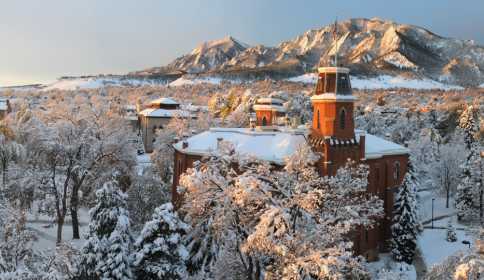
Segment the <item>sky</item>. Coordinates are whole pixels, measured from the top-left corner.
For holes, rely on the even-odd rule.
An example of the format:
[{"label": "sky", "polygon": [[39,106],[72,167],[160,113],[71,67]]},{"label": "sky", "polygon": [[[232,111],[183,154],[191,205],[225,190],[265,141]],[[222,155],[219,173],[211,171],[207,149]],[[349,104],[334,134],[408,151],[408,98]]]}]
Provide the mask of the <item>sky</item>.
[{"label": "sky", "polygon": [[484,0],[408,0],[404,1],[376,0],[348,0],[344,1],[304,0],[295,1],[285,0],[98,0],[0,0],[0,86],[50,82],[61,76],[97,74],[121,74],[150,67],[165,65],[177,57],[189,52],[203,41],[218,39],[230,35],[245,43],[252,44],[276,45],[282,41],[289,40],[312,28],[318,28],[334,22],[336,17],[340,20],[357,17],[390,19],[397,22],[422,26],[442,36],[474,40],[484,46]]}]

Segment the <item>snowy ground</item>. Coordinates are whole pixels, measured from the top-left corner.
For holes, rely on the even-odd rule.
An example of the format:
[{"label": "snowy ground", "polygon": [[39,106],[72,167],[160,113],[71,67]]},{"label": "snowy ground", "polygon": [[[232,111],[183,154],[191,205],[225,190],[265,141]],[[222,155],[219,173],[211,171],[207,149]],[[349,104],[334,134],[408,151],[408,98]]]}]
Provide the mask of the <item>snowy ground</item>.
[{"label": "snowy ground", "polygon": [[169,86],[176,87],[178,86],[191,85],[206,83],[211,84],[220,84],[222,80],[221,78],[217,78],[213,77],[212,78],[194,79],[189,79],[182,77],[170,83]]},{"label": "snowy ground", "polygon": [[446,208],[446,202],[444,197],[431,191],[423,191],[418,193],[419,209],[420,217],[423,222],[428,221],[432,219],[432,199],[435,199],[433,205],[434,203],[434,219],[437,219],[441,217],[455,214],[454,203],[452,197],[449,202],[449,208]]},{"label": "snowy ground", "polygon": [[105,78],[97,77],[92,77],[88,78],[77,78],[61,79],[54,82],[48,85],[41,90],[46,91],[58,89],[59,90],[68,90],[91,89],[100,88],[108,86],[133,86],[156,85],[163,85],[164,83],[152,80],[134,79],[123,79],[112,77]]},{"label": "snowy ground", "polygon": [[[422,254],[422,258],[428,270],[432,266],[441,262],[451,255],[455,254],[459,251],[468,249],[468,245],[461,243],[466,240],[471,242],[471,247],[474,242],[474,237],[469,234],[466,226],[458,223],[456,217],[456,213],[454,207],[454,203],[452,199],[449,202],[449,208],[446,208],[446,201],[445,196],[429,191],[418,192],[418,202],[421,219],[424,223],[424,230],[418,239],[418,245]],[[446,241],[446,229],[450,220],[456,230],[457,242],[450,242]],[[434,229],[431,228],[432,212],[432,199],[434,199]]]},{"label": "snowy ground", "polygon": [[382,274],[386,274],[384,273],[387,272],[399,277],[393,279],[412,280],[416,280],[417,276],[414,266],[403,263],[398,263],[392,260],[390,254],[380,254],[380,260],[376,262],[372,262],[367,265],[372,275],[372,279],[380,279],[384,278]]},{"label": "snowy ground", "polygon": [[[57,225],[53,218],[43,215],[37,216],[30,214],[28,217],[27,228],[34,231],[38,239],[35,243],[34,248],[40,250],[50,249],[54,250],[56,246],[57,229]],[[84,241],[83,237],[87,233],[89,221],[88,209],[83,208],[79,209],[80,229],[81,240],[72,240],[72,229],[70,217],[66,217],[66,222],[63,227],[62,241],[71,243],[74,247],[79,248],[83,245]]]},{"label": "snowy ground", "polygon": [[151,165],[151,163],[150,154],[145,153],[141,155],[138,155],[137,158],[137,174],[141,175],[143,174],[143,170]]},{"label": "snowy ground", "polygon": [[[457,89],[458,90],[463,88],[459,86],[451,85],[444,84],[433,80],[427,79],[408,79],[401,77],[394,77],[386,75],[383,75],[378,77],[372,78],[367,78],[351,77],[351,84],[353,88],[360,89],[387,89],[398,88],[421,89],[432,89],[453,90]],[[296,82],[309,83],[316,83],[317,75],[313,73],[308,73],[310,74],[306,74],[288,79],[288,81]]]},{"label": "snowy ground", "polygon": [[[423,232],[418,239],[418,245],[422,253],[422,257],[427,267],[429,268],[443,261],[449,256],[454,254],[459,251],[469,249],[468,245],[462,243],[462,241],[466,240],[471,242],[471,247],[474,242],[474,238],[462,230],[456,230],[457,240],[456,242],[450,242],[446,241],[446,229],[435,229],[425,228]],[[444,219],[438,224],[447,225],[448,219]],[[454,226],[459,227],[454,222]]]}]

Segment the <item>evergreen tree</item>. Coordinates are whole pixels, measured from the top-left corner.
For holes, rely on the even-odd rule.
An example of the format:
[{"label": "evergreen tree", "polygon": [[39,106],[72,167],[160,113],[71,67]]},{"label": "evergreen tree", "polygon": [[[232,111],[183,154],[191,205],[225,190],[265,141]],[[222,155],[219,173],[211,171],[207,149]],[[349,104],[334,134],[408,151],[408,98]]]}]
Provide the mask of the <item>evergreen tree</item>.
[{"label": "evergreen tree", "polygon": [[392,254],[395,260],[399,261],[403,261],[409,264],[411,264],[413,260],[416,247],[416,241],[420,226],[417,218],[415,190],[415,184],[410,173],[407,174],[399,191],[397,200],[394,206],[394,213],[392,229]]},{"label": "evergreen tree", "polygon": [[482,196],[482,191],[479,183],[480,177],[480,166],[479,143],[476,137],[478,132],[479,127],[475,117],[474,118],[475,111],[473,106],[468,106],[461,116],[459,122],[459,126],[462,130],[464,135],[464,141],[467,153],[466,159],[461,166],[461,170],[460,183],[457,188],[457,192],[455,202],[457,212],[457,216],[459,220],[473,216],[475,213],[474,207],[475,203],[474,199]]},{"label": "evergreen tree", "polygon": [[186,278],[186,273],[185,261],[188,257],[188,253],[182,242],[182,236],[186,234],[189,226],[179,219],[171,203],[166,203],[155,209],[151,220],[146,223],[140,235],[135,244],[134,262],[133,264],[136,270],[136,275],[137,279],[181,279]]},{"label": "evergreen tree", "polygon": [[126,209],[126,195],[122,193],[115,182],[108,182],[101,189],[96,192],[96,206],[90,210],[90,218],[89,231],[86,242],[82,250],[80,269],[80,279],[116,279],[122,280],[133,279],[131,270],[130,259],[129,259],[132,240],[129,230],[129,223],[128,212]]},{"label": "evergreen tree", "polygon": [[447,228],[446,236],[446,240],[449,242],[456,242],[457,240],[457,238],[456,233],[451,220],[449,220]]}]

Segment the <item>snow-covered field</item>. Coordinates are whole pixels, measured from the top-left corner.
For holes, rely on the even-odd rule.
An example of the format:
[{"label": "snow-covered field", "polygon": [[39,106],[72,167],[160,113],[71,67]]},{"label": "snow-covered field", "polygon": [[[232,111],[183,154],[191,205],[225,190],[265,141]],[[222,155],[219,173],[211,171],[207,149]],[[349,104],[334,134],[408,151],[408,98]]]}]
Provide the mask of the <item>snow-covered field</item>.
[{"label": "snow-covered field", "polygon": [[457,240],[456,242],[450,242],[446,241],[446,229],[428,229],[426,228],[423,232],[418,239],[418,245],[422,253],[423,259],[428,268],[440,263],[448,257],[460,251],[467,250],[469,246],[461,242],[465,240],[472,242],[470,243],[474,245],[474,240],[472,236],[470,236],[464,231],[460,230],[456,230]]},{"label": "snow-covered field", "polygon": [[[380,259],[378,261],[369,263],[368,266],[369,270],[372,275],[372,279],[392,279],[413,280],[417,279],[417,274],[414,266],[396,262],[393,260],[390,254],[380,254],[379,257]],[[394,275],[399,278],[385,278],[386,274],[390,274]]]},{"label": "snow-covered field", "polygon": [[220,78],[211,77],[213,78],[196,79],[189,79],[182,77],[180,77],[180,78],[170,83],[169,82],[169,86],[175,86],[173,87],[179,86],[192,85],[205,83],[212,84],[221,84],[219,83],[223,80]]},{"label": "snow-covered field", "polygon": [[[401,77],[394,77],[386,75],[370,78],[351,77],[351,81],[352,87],[358,89],[387,89],[398,88],[421,89],[427,90],[431,89],[454,90],[459,90],[463,89],[462,87],[453,85],[449,85],[438,82],[433,80],[427,79],[408,79]],[[288,81],[305,83],[316,83],[317,75],[313,73],[311,73],[287,79]]]},{"label": "snow-covered field", "polygon": [[134,79],[107,78],[93,77],[88,78],[77,78],[61,79],[54,82],[41,89],[44,91],[55,90],[70,90],[87,89],[91,89],[100,88],[108,86],[134,86],[157,85],[163,85],[163,82],[158,82],[154,80]]},{"label": "snow-covered field", "polygon": [[[75,78],[61,79],[41,87],[41,91],[60,90],[69,90],[92,89],[100,88],[110,86],[125,86],[134,87],[154,85],[158,86],[167,85],[171,87],[189,86],[203,84],[219,84],[223,81],[227,81],[233,83],[240,83],[240,80],[230,80],[217,77],[191,78],[181,77],[167,84],[162,81],[151,80],[147,79],[128,79],[112,77],[91,77],[87,78]],[[429,79],[408,79],[401,77],[396,77],[384,75],[378,77],[370,78],[352,77],[352,87],[356,89],[366,89],[370,90],[379,89],[386,89],[403,88],[428,90],[432,89],[451,90],[462,90],[462,86],[451,85],[442,83]],[[288,81],[295,82],[308,83],[312,84],[316,82],[317,74],[310,73],[287,79]],[[17,91],[34,90],[34,87],[12,87],[8,89]],[[484,84],[479,87],[484,89]]]},{"label": "snow-covered field", "polygon": [[[32,215],[28,215],[27,228],[35,232],[38,239],[34,244],[34,249],[39,250],[54,250],[56,246],[57,229],[57,225],[53,218],[44,215],[38,216]],[[62,241],[70,243],[77,248],[81,248],[84,242],[83,236],[87,233],[89,221],[89,216],[88,209],[84,208],[79,208],[80,231],[81,239],[77,240],[72,240],[72,228],[70,220],[68,216],[63,227],[62,237]]]}]

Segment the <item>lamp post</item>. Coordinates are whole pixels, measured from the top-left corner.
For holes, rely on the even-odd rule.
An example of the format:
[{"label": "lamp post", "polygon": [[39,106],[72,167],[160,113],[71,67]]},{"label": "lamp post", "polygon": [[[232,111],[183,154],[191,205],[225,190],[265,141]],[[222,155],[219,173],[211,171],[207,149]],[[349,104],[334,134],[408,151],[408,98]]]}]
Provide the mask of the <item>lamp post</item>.
[{"label": "lamp post", "polygon": [[434,226],[434,204],[435,198],[432,198],[432,205],[431,210],[432,208],[431,213],[432,211],[431,216],[432,214],[431,222],[431,226],[433,230]]}]

